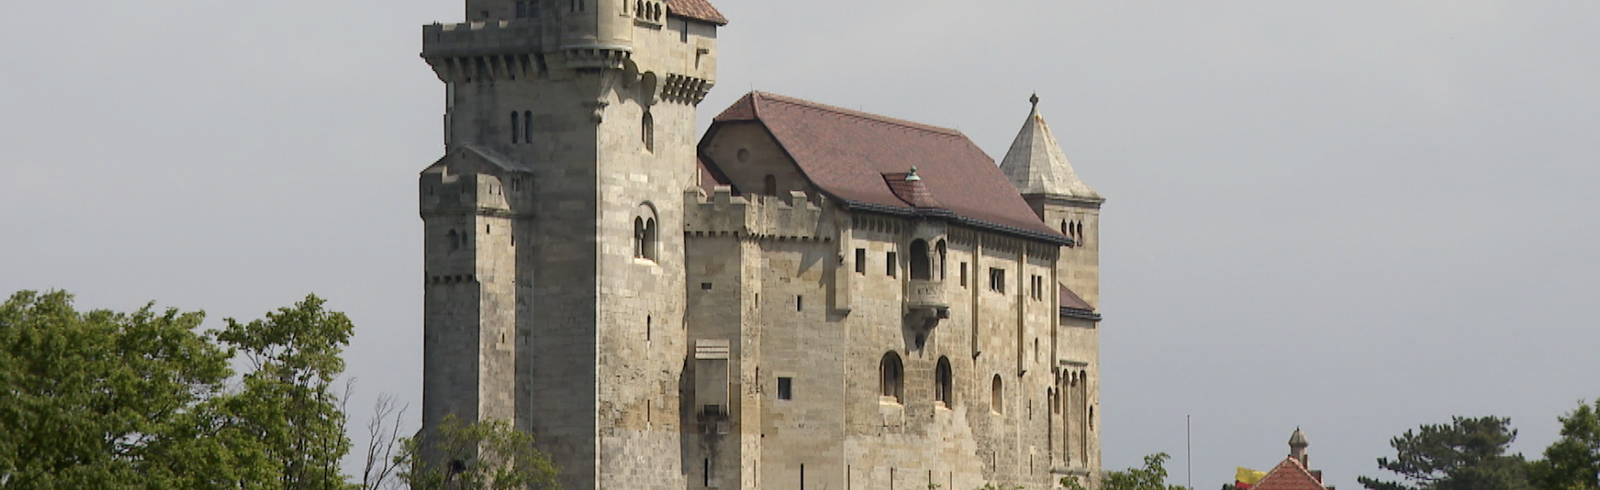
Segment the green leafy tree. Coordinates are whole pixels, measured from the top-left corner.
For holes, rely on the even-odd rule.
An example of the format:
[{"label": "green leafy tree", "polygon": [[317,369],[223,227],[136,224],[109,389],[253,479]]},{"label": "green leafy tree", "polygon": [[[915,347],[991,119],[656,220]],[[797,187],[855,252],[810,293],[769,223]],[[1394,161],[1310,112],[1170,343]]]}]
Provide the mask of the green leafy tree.
[{"label": "green leafy tree", "polygon": [[503,421],[495,420],[463,423],[451,417],[431,431],[404,441],[402,453],[397,459],[398,477],[413,490],[519,490],[531,488],[559,490],[556,467],[546,454],[535,448],[533,433],[515,429]]},{"label": "green leafy tree", "polygon": [[1536,488],[1543,490],[1600,490],[1600,398],[1591,406],[1580,402],[1578,408],[1559,419],[1562,423],[1561,437],[1544,450],[1544,459],[1531,464],[1529,469],[1530,479]]},{"label": "green leafy tree", "polygon": [[[1169,474],[1164,465],[1170,458],[1169,454],[1163,452],[1144,456],[1144,468],[1131,468],[1124,470],[1106,472],[1101,483],[1101,490],[1187,490],[1180,485],[1170,485],[1165,482]],[[1061,479],[1060,484],[1069,490],[1083,490],[1084,488],[1077,478],[1068,476]]]},{"label": "green leafy tree", "polygon": [[267,314],[265,318],[246,323],[227,318],[226,327],[216,334],[216,339],[233,352],[242,353],[252,369],[243,375],[241,390],[224,402],[240,430],[260,442],[262,449],[260,456],[271,469],[270,477],[250,482],[248,488],[276,488],[300,490],[335,490],[347,487],[338,465],[352,445],[345,433],[346,416],[332,384],[345,368],[342,351],[348,344],[354,327],[343,313],[325,310],[323,299],[310,294],[300,302]]},{"label": "green leafy tree", "polygon": [[1451,423],[1423,425],[1391,440],[1390,445],[1397,451],[1394,458],[1382,457],[1377,460],[1380,467],[1399,476],[1402,481],[1385,481],[1363,476],[1357,481],[1370,490],[1518,490],[1527,488],[1526,463],[1520,454],[1506,454],[1516,435],[1516,430],[1510,427],[1508,418],[1494,417],[1467,418],[1455,416]]},{"label": "green leafy tree", "polygon": [[227,354],[197,331],[204,314],[170,309],[158,311],[151,304],[129,314],[100,310],[78,313],[68,292],[16,292],[0,308],[0,446],[0,488],[32,489],[37,488],[222,488],[255,475],[249,460],[251,443],[230,437],[224,423],[230,417],[210,400],[221,392],[231,373]]}]

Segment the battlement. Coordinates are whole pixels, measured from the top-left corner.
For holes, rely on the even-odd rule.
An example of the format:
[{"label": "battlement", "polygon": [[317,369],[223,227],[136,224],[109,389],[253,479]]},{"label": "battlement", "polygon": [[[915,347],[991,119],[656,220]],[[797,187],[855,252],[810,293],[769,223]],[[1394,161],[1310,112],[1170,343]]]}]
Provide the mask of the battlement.
[{"label": "battlement", "polygon": [[823,240],[829,238],[824,228],[822,207],[810,201],[804,192],[791,192],[789,203],[776,196],[755,196],[751,199],[733,195],[729,186],[717,186],[709,196],[702,196],[699,191],[686,193],[685,233],[696,235],[721,235],[750,236],[760,238]]},{"label": "battlement", "polygon": [[501,54],[531,54],[539,51],[542,27],[535,19],[500,19],[488,21],[448,24],[435,23],[423,27],[423,57],[430,59],[445,57],[494,55]]},{"label": "battlement", "polygon": [[511,186],[505,185],[500,178],[492,175],[482,174],[452,175],[442,171],[423,172],[420,182],[420,211],[423,216],[453,214],[511,215],[520,182],[512,182]]}]

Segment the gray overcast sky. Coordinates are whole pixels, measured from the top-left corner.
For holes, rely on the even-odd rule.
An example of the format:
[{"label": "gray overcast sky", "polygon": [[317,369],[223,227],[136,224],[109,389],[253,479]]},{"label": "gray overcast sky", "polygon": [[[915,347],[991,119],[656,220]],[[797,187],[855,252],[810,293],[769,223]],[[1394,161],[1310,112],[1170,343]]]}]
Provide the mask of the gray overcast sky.
[{"label": "gray overcast sky", "polygon": [[[1517,448],[1533,457],[1557,435],[1556,416],[1600,394],[1600,337],[1586,303],[1597,293],[1595,155],[1600,153],[1600,38],[1598,2],[1384,1],[849,1],[765,2],[718,0],[732,22],[721,34],[719,86],[702,106],[702,122],[752,88],[963,130],[992,155],[1001,155],[1026,116],[1028,94],[1039,92],[1043,110],[1083,179],[1111,198],[1103,214],[1102,434],[1107,468],[1135,466],[1145,453],[1174,453],[1174,482],[1183,483],[1184,415],[1193,414],[1194,486],[1209,490],[1231,480],[1234,465],[1266,469],[1285,456],[1287,437],[1298,424],[1310,435],[1312,462],[1340,487],[1354,490],[1395,433],[1454,415],[1509,415],[1522,434]],[[416,214],[416,174],[441,153],[442,87],[418,57],[421,24],[462,18],[457,0],[95,1],[4,2],[0,75],[0,290],[63,288],[79,294],[79,307],[134,308],[148,301],[248,320],[315,291],[358,322],[348,361],[359,382],[353,411],[363,414],[379,391],[420,402],[421,223]]]}]

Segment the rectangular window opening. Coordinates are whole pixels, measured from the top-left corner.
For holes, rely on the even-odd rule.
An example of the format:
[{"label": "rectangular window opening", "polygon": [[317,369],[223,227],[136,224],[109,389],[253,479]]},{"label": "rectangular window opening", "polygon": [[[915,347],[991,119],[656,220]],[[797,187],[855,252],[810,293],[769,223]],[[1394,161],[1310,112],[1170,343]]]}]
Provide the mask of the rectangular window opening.
[{"label": "rectangular window opening", "polygon": [[961,262],[959,270],[959,283],[961,287],[966,288],[968,285],[968,264],[965,262]]},{"label": "rectangular window opening", "polygon": [[990,284],[989,286],[992,291],[1003,293],[1005,292],[1005,270],[1000,268],[989,268]]},{"label": "rectangular window opening", "polygon": [[796,307],[796,311],[803,311],[803,296],[797,294],[795,303]]},{"label": "rectangular window opening", "polygon": [[792,385],[792,378],[788,377],[779,377],[777,384],[777,395],[779,400],[793,400]]},{"label": "rectangular window opening", "polygon": [[890,277],[896,277],[897,256],[896,252],[888,252],[886,256],[887,257],[886,266],[886,275]]},{"label": "rectangular window opening", "polygon": [[866,250],[863,248],[857,248],[855,251],[855,272],[859,274],[865,274],[866,270]]}]

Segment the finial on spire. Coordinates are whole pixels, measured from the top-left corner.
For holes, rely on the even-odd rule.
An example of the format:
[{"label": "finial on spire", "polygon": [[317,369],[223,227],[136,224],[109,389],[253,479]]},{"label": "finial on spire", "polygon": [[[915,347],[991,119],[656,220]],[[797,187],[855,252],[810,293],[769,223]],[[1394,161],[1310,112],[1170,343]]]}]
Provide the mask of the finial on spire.
[{"label": "finial on spire", "polygon": [[1040,101],[1040,99],[1037,93],[1033,93],[1029,100],[1035,110],[1037,109],[1037,106]]},{"label": "finial on spire", "polygon": [[912,166],[909,171],[908,175],[903,179],[908,182],[913,182],[922,180],[917,173],[917,167]]}]

